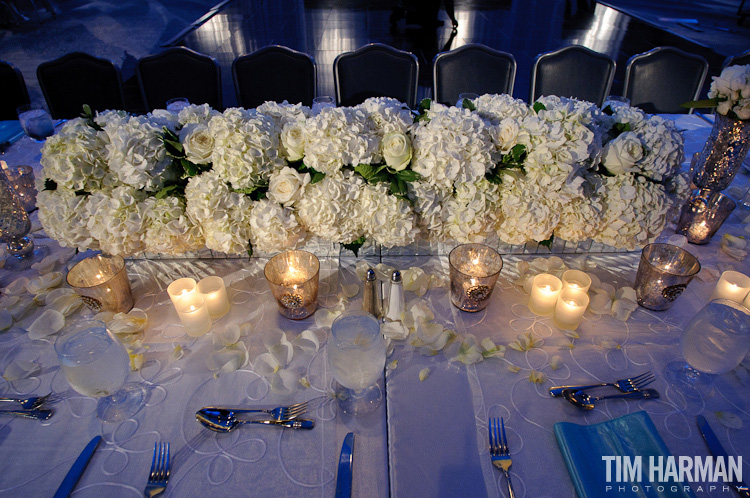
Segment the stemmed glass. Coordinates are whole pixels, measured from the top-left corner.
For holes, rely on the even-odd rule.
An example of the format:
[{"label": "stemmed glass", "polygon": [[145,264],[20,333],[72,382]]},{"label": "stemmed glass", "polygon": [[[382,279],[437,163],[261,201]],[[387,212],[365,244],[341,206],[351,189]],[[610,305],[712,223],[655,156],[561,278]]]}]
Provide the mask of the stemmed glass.
[{"label": "stemmed glass", "polygon": [[681,349],[685,362],[673,362],[667,365],[665,373],[667,379],[679,388],[693,388],[698,390],[698,394],[707,387],[710,379],[709,375],[718,375],[723,374],[737,367],[746,355],[750,346],[750,310],[736,302],[725,299],[716,299],[710,302],[695,315],[686,326],[681,339]]},{"label": "stemmed glass", "polygon": [[32,238],[27,235],[31,228],[31,222],[25,208],[4,171],[0,170],[0,242],[7,243],[10,255],[5,262],[5,268],[12,271],[19,271],[27,269],[34,263],[42,259],[49,253],[49,249],[45,247],[35,248]]},{"label": "stemmed glass", "polygon": [[61,368],[72,388],[84,396],[99,398],[96,415],[102,420],[108,422],[118,422],[135,414],[144,404],[145,393],[142,387],[134,383],[124,384],[130,371],[130,359],[124,346],[106,327],[103,322],[96,320],[84,320],[73,324],[56,339],[55,348]]},{"label": "stemmed glass", "polygon": [[386,342],[380,330],[380,323],[369,313],[362,311],[344,312],[333,322],[327,348],[328,362],[334,378],[338,384],[335,388],[339,406],[346,414],[361,415],[374,411],[382,402],[382,392],[377,382],[383,372],[386,356]]}]

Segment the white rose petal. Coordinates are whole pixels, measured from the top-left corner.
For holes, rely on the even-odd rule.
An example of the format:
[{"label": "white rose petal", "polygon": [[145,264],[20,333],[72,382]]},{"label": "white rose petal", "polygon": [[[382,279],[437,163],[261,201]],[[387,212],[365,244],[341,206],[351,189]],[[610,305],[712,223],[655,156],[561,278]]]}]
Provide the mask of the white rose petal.
[{"label": "white rose petal", "polygon": [[207,365],[210,371],[225,373],[229,373],[237,370],[243,367],[247,362],[248,356],[246,346],[242,341],[234,345],[226,347],[216,351],[213,351],[207,360]]},{"label": "white rose petal", "polygon": [[294,346],[299,348],[306,353],[317,352],[320,347],[320,338],[316,332],[309,329],[307,329],[302,332],[292,341]]},{"label": "white rose petal", "polygon": [[276,373],[281,367],[279,362],[273,354],[269,353],[262,353],[253,361],[253,369],[257,374],[265,377],[269,377]]},{"label": "white rose petal", "polygon": [[80,297],[74,293],[70,294],[61,295],[49,304],[49,297],[47,300],[49,308],[56,310],[63,314],[66,318],[74,312],[80,309],[84,304]]},{"label": "white rose petal", "polygon": [[271,378],[270,383],[271,391],[276,394],[283,395],[290,395],[295,393],[300,380],[300,375],[294,372],[287,370],[280,370]]},{"label": "white rose petal", "polygon": [[612,304],[612,299],[604,292],[597,292],[590,298],[589,309],[592,313],[597,314],[605,314],[610,312]]},{"label": "white rose petal", "polygon": [[26,287],[28,292],[35,295],[47,290],[57,287],[63,282],[63,274],[60,272],[51,272],[32,279],[28,283]]},{"label": "white rose petal", "polygon": [[393,360],[389,362],[386,365],[387,370],[394,370],[397,368],[398,364],[398,360]]},{"label": "white rose petal", "polygon": [[28,332],[29,338],[36,340],[58,332],[65,326],[65,318],[63,314],[56,310],[48,309],[43,312],[28,328]]},{"label": "white rose petal", "polygon": [[316,327],[321,328],[330,328],[333,322],[340,312],[336,313],[328,310],[324,308],[317,310],[314,314],[314,318]]},{"label": "white rose petal", "polygon": [[242,332],[238,324],[231,324],[220,330],[213,332],[213,344],[223,346],[230,346],[237,343],[242,335]]},{"label": "white rose petal", "polygon": [[42,260],[35,263],[31,265],[31,268],[36,270],[39,275],[44,275],[53,271],[58,263],[58,257],[55,255],[51,255],[46,257]]},{"label": "white rose petal", "polygon": [[173,349],[171,353],[170,354],[170,360],[172,361],[176,361],[182,358],[184,355],[185,350],[184,349],[180,344],[175,344]]},{"label": "white rose petal", "polygon": [[431,370],[430,368],[425,368],[421,370],[420,369],[419,376],[420,381],[424,381],[425,380],[429,377]]},{"label": "white rose petal", "polygon": [[107,326],[114,334],[135,334],[144,331],[147,325],[148,319],[146,312],[138,308],[133,308],[129,313],[116,313],[108,323],[107,321]]},{"label": "white rose petal", "polygon": [[342,289],[344,296],[348,298],[352,298],[354,297],[359,293],[360,287],[358,284],[352,284],[346,285],[342,284]]},{"label": "white rose petal", "polygon": [[11,382],[27,378],[37,373],[41,370],[40,365],[32,361],[18,360],[13,360],[6,368],[3,374],[3,378],[8,381]]},{"label": "white rose petal", "polygon": [[551,366],[552,370],[556,370],[559,369],[562,364],[563,360],[561,356],[559,355],[554,355],[550,361],[550,368]]},{"label": "white rose petal", "polygon": [[381,331],[384,336],[389,339],[396,340],[402,340],[407,338],[409,334],[409,330],[402,322],[398,321],[389,321],[381,324]]},{"label": "white rose petal", "polygon": [[31,297],[27,295],[26,296],[22,296],[10,310],[14,320],[18,321],[25,315],[33,308],[37,306],[37,302]]},{"label": "white rose petal", "polygon": [[21,277],[16,279],[3,289],[4,294],[9,295],[19,295],[26,292],[26,288],[29,282],[29,279],[25,277]]},{"label": "white rose petal", "polygon": [[366,275],[367,271],[371,268],[369,263],[364,260],[359,260],[355,266],[355,272],[357,276],[360,281],[366,281]]}]

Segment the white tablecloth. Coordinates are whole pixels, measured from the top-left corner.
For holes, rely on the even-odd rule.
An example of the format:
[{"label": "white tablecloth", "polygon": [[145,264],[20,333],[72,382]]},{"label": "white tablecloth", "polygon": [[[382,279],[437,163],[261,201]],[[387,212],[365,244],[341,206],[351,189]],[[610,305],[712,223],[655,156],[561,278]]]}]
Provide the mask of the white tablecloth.
[{"label": "white tablecloth", "polygon": [[[525,305],[528,297],[513,285],[517,261],[534,259],[538,255],[509,255],[487,310],[474,314],[460,312],[450,304],[447,288],[432,289],[425,295],[440,323],[461,333],[470,333],[506,345],[528,331],[544,344],[525,353],[508,349],[504,359],[488,359],[469,368],[438,355],[429,358],[401,345],[392,353],[399,366],[385,375],[386,397],[378,412],[359,419],[340,414],[327,394],[331,380],[324,351],[297,355],[291,368],[309,379],[311,386],[290,397],[277,396],[251,366],[215,378],[205,362],[213,347],[210,334],[196,340],[185,336],[165,290],[176,277],[218,275],[225,278],[233,305],[230,314],[214,324],[215,330],[231,323],[252,323],[252,332],[244,338],[253,360],[263,349],[263,338],[277,326],[292,338],[315,323],[312,318],[296,322],[280,318],[261,272],[266,260],[128,261],[128,269],[137,305],[150,315],[143,343],[148,345],[143,368],[130,377],[148,390],[148,404],[132,418],[113,425],[96,419],[95,401],[72,392],[59,369],[50,340],[29,341],[24,330],[42,310],[34,310],[9,331],[0,333],[0,370],[18,358],[37,361],[42,369],[30,378],[14,382],[0,381],[0,395],[57,392],[67,397],[55,406],[56,414],[46,422],[7,417],[0,418],[0,450],[4,467],[0,475],[0,497],[51,496],[87,441],[99,433],[104,439],[76,489],[74,497],[141,497],[156,441],[170,441],[173,453],[173,472],[166,496],[333,496],[339,452],[345,433],[355,431],[354,496],[441,497],[507,496],[503,475],[491,465],[487,447],[487,418],[504,416],[513,458],[512,472],[518,497],[571,497],[576,496],[551,428],[555,422],[596,423],[638,410],[647,410],[673,455],[708,455],[695,423],[695,415],[704,413],[731,455],[743,455],[743,470],[750,469],[750,431],[727,428],[717,421],[715,411],[731,412],[750,424],[749,390],[732,373],[714,378],[715,393],[698,401],[685,397],[665,381],[662,371],[668,363],[680,359],[679,339],[682,327],[707,300],[716,282],[695,279],[668,312],[652,312],[639,307],[627,322],[587,313],[574,349],[548,318],[534,317]],[[206,431],[195,421],[194,412],[203,405],[220,404],[274,406],[313,399],[314,431],[295,431],[246,425],[227,435]],[[550,385],[629,377],[649,370],[658,376],[652,386],[663,395],[657,401],[606,401],[587,413],[545,394]],[[563,255],[568,266],[585,269],[618,287],[633,284],[639,253]],[[706,266],[750,272],[750,262],[733,260],[718,250],[722,233],[745,234],[744,211],[739,208],[709,245],[687,247]],[[354,257],[322,258],[320,306],[333,307],[339,302],[340,284],[356,282]],[[686,158],[701,148],[711,126],[696,116],[680,116],[675,119],[686,135]],[[383,256],[383,262],[402,269],[417,266],[447,275],[447,259],[439,256]],[[38,163],[38,149],[25,137],[3,157],[11,164]],[[528,382],[531,370],[544,372],[550,379],[542,385]],[[1,270],[0,283],[5,287],[18,275]],[[176,344],[187,350],[179,360],[169,358]],[[554,355],[562,356],[562,367],[554,371],[549,363]],[[748,181],[744,170],[730,190]],[[419,371],[429,367],[430,377],[420,382]],[[54,241],[41,239],[40,243],[56,248]],[[349,302],[358,308],[361,294]],[[521,369],[514,374],[507,365]]]}]

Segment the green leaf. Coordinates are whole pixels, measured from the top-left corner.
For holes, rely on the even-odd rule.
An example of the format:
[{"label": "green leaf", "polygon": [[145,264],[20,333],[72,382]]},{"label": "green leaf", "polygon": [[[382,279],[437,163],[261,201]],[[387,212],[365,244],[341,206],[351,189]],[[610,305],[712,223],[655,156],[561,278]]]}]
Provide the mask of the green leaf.
[{"label": "green leaf", "polygon": [[680,104],[680,107],[689,108],[710,108],[719,106],[720,101],[716,96],[715,98],[695,101],[691,101]]},{"label": "green leaf", "polygon": [[406,182],[413,182],[419,180],[421,177],[421,175],[411,170],[406,169],[396,173],[396,176],[400,179]]},{"label": "green leaf", "polygon": [[526,150],[526,146],[522,144],[518,144],[512,147],[510,155],[511,155],[514,161],[519,162],[523,161],[527,154]]},{"label": "green leaf", "polygon": [[551,236],[546,240],[539,242],[539,245],[542,246],[546,247],[551,250],[554,239],[554,235]]},{"label": "green leaf", "polygon": [[359,164],[354,168],[355,172],[362,176],[365,180],[369,181],[376,173],[375,169],[372,165],[368,164]]},{"label": "green leaf", "polygon": [[87,196],[92,194],[82,189],[80,190],[75,191],[75,194],[78,196]]},{"label": "green leaf", "polygon": [[353,252],[357,257],[359,249],[364,245],[366,240],[365,236],[362,236],[357,239],[349,243],[342,244],[342,247]]},{"label": "green leaf", "polygon": [[631,131],[632,127],[631,127],[630,123],[617,123],[612,127],[615,132],[617,136],[618,136],[623,133]]},{"label": "green leaf", "polygon": [[603,113],[609,116],[611,116],[615,113],[614,112],[609,104],[602,110]]},{"label": "green leaf", "polygon": [[268,183],[261,183],[248,188],[236,189],[231,189],[235,192],[247,195],[254,201],[258,201],[266,198],[266,195],[268,191]]},{"label": "green leaf", "polygon": [[163,188],[157,192],[154,196],[157,199],[161,199],[171,195],[180,189],[180,185],[176,184],[172,184]]},{"label": "green leaf", "polygon": [[103,131],[103,129],[100,125],[95,122],[95,117],[89,105],[85,104],[82,107],[82,111],[81,118],[83,118],[86,124],[97,131]]},{"label": "green leaf", "polygon": [[546,110],[546,106],[540,102],[535,102],[532,107],[535,112],[538,113],[542,110]]},{"label": "green leaf", "polygon": [[252,258],[254,251],[252,243],[248,239],[248,251],[247,249],[248,258]]},{"label": "green leaf", "polygon": [[475,105],[472,103],[470,99],[464,98],[462,104],[462,108],[467,109],[471,111],[475,111],[476,109]]},{"label": "green leaf", "polygon": [[313,173],[311,175],[311,182],[309,183],[313,184],[317,183],[321,181],[325,178],[326,175],[313,169]]},{"label": "green leaf", "polygon": [[188,177],[192,177],[197,176],[200,172],[199,166],[185,159],[180,159],[179,161],[181,166]]},{"label": "green leaf", "polygon": [[418,107],[418,111],[422,114],[427,110],[431,109],[431,99],[429,98],[425,98],[419,103]]},{"label": "green leaf", "polygon": [[82,108],[83,112],[84,115],[88,116],[92,116],[93,114],[91,109],[89,105],[87,104],[83,104]]},{"label": "green leaf", "polygon": [[44,186],[43,190],[54,191],[56,191],[58,186],[57,187],[57,183],[54,180],[47,178],[44,181]]},{"label": "green leaf", "polygon": [[498,174],[494,172],[490,172],[486,173],[485,177],[489,182],[493,184],[498,185],[502,184],[502,177]]}]

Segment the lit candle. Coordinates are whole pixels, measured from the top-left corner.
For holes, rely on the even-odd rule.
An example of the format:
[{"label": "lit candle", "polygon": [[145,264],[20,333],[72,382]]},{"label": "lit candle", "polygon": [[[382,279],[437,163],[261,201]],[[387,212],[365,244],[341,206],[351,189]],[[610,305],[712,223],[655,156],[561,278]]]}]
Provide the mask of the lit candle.
[{"label": "lit candle", "polygon": [[284,317],[297,320],[310,316],[316,310],[320,266],[317,257],[306,251],[295,250],[297,251],[287,251],[271,258],[264,269],[264,273],[272,292],[278,303],[279,311]]},{"label": "lit candle", "polygon": [[203,295],[193,292],[182,298],[179,301],[175,306],[179,317],[184,327],[187,334],[194,337],[202,336],[211,329],[212,323]]},{"label": "lit candle", "polygon": [[176,280],[169,285],[167,289],[169,295],[176,310],[181,301],[196,291],[196,283],[194,279],[190,278],[181,278]]},{"label": "lit candle", "polygon": [[563,290],[560,295],[555,307],[553,319],[553,322],[558,328],[571,330],[576,329],[589,304],[589,298],[588,294],[579,290],[569,288]]},{"label": "lit candle", "polygon": [[494,287],[503,265],[502,258],[494,249],[482,244],[463,244],[454,248],[449,255],[451,303],[462,311],[475,312],[483,310],[488,304]]},{"label": "lit candle", "polygon": [[708,301],[716,299],[727,299],[735,302],[742,303],[750,292],[750,277],[735,271],[724,271],[721,276]]},{"label": "lit candle", "polygon": [[554,313],[555,307],[562,288],[562,284],[561,280],[553,275],[547,274],[540,274],[535,277],[533,282],[529,304],[529,308],[534,314],[542,316],[549,316]]},{"label": "lit candle", "polygon": [[591,279],[585,272],[578,270],[568,270],[563,273],[562,278],[563,289],[571,289],[584,292],[588,292],[591,285]]},{"label": "lit candle", "polygon": [[203,295],[210,317],[215,320],[221,318],[228,312],[230,307],[227,295],[225,284],[222,278],[218,276],[212,276],[202,279],[197,285],[197,291]]}]

